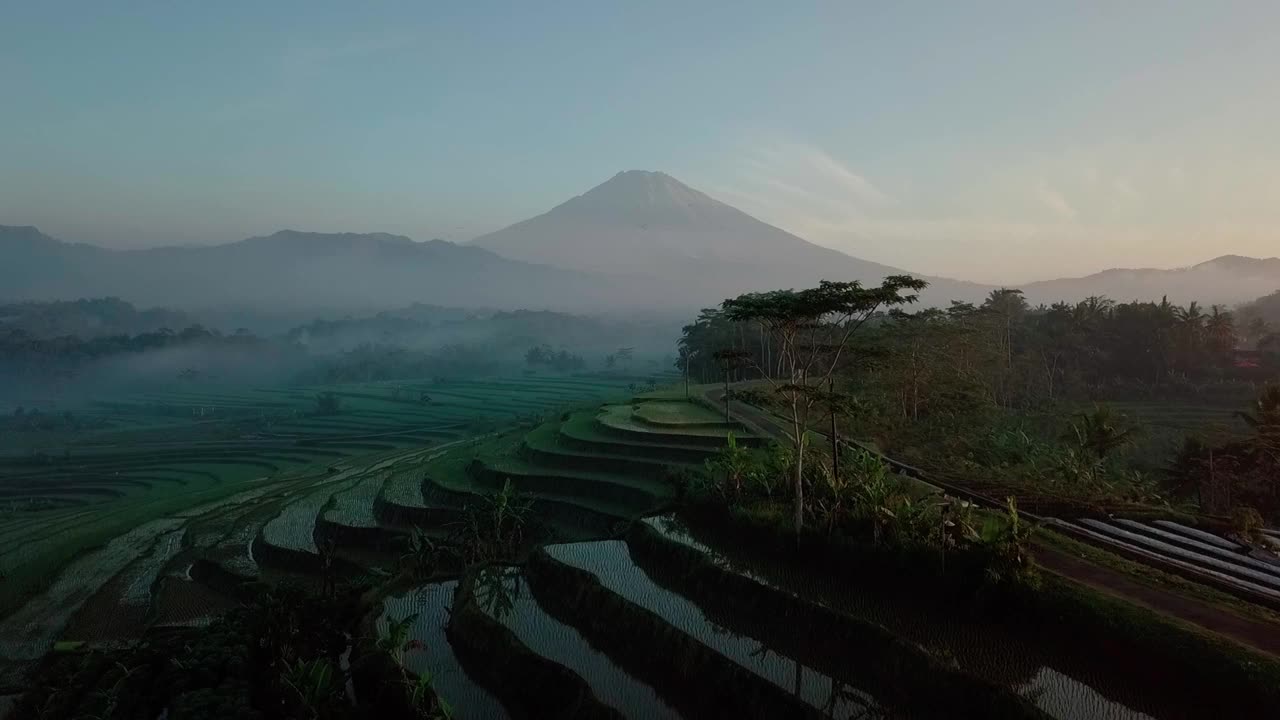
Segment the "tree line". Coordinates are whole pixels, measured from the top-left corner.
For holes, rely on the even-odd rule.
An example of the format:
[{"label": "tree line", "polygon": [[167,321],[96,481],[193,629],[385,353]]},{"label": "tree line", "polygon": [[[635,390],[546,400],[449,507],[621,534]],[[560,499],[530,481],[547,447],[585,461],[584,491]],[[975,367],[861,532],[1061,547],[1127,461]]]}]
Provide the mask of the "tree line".
[{"label": "tree line", "polygon": [[[1235,504],[1206,500],[1200,488],[1220,488],[1272,516],[1280,512],[1280,484],[1260,480],[1277,468],[1272,450],[1257,451],[1257,437],[1273,442],[1274,410],[1251,413],[1261,431],[1230,446],[1189,445],[1178,462],[1171,448],[1160,458],[1138,457],[1129,451],[1145,430],[1103,404],[1093,402],[1142,397],[1176,398],[1213,391],[1227,394],[1218,405],[1244,408],[1280,370],[1280,344],[1269,323],[1252,318],[1242,323],[1223,307],[1179,306],[1168,301],[1117,303],[1103,297],[1031,307],[1018,289],[995,290],[980,304],[953,302],[947,307],[908,311],[924,282],[894,275],[877,287],[825,282],[812,289],[749,293],[704,310],[683,329],[676,366],[693,382],[726,382],[725,391],[771,407],[784,418],[796,528],[812,510],[805,496],[819,486],[805,467],[809,453],[811,431],[830,422],[830,435],[849,432],[957,478],[1001,485],[1022,497],[1090,502],[1131,503],[1167,502],[1170,496],[1198,501],[1203,509],[1224,512]],[[1213,453],[1236,458],[1239,472],[1204,472]],[[838,452],[824,471],[840,479]],[[756,381],[750,386],[729,387],[738,380]]]},{"label": "tree line", "polygon": [[[1066,397],[1090,397],[1104,387],[1127,383],[1155,391],[1175,389],[1190,382],[1218,379],[1256,380],[1268,377],[1280,363],[1280,332],[1259,316],[1239,324],[1233,312],[1216,305],[1206,309],[1194,301],[1183,307],[1168,301],[1117,303],[1104,297],[1091,297],[1076,303],[1030,306],[1018,289],[995,289],[981,305],[953,301],[947,308],[929,308],[910,313],[895,307],[883,307],[865,321],[868,339],[860,343],[859,352],[844,359],[844,364],[866,366],[897,375],[905,414],[915,418],[922,410],[924,384],[946,380],[983,394],[1004,407],[1022,407]],[[732,312],[744,302],[735,298],[719,308],[706,309],[682,330],[677,367],[699,382],[785,377],[786,337],[764,317]],[[727,349],[736,352],[737,361],[726,363]],[[892,356],[892,368],[877,361]]]}]

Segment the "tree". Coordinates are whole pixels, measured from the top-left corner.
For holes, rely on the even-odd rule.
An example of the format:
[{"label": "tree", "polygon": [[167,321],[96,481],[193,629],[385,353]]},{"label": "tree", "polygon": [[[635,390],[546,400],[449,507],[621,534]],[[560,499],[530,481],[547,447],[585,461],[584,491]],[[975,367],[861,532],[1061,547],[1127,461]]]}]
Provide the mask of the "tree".
[{"label": "tree", "polygon": [[1078,417],[1078,421],[1072,425],[1072,431],[1076,441],[1081,448],[1090,451],[1100,459],[1105,459],[1108,454],[1131,443],[1135,435],[1135,428],[1122,426],[1123,419],[1117,419],[1106,404],[1095,407],[1094,413],[1081,413]]},{"label": "tree", "polygon": [[679,355],[675,362],[675,366],[682,372],[686,400],[690,399],[689,379],[691,360],[696,351],[684,344],[684,339],[682,336],[679,347]]},{"label": "tree", "polygon": [[996,336],[1000,353],[1004,361],[998,379],[1001,400],[1005,405],[1009,404],[1009,378],[1013,365],[1013,348],[1014,330],[1028,312],[1028,306],[1021,290],[1005,288],[992,290],[981,309],[995,318],[996,326]]},{"label": "tree", "polygon": [[1245,330],[1245,338],[1251,342],[1259,349],[1261,343],[1271,332],[1271,328],[1268,322],[1263,317],[1254,316],[1248,320]]},{"label": "tree", "polygon": [[330,415],[337,414],[341,409],[341,397],[332,392],[326,391],[315,396],[316,412],[319,415]]},{"label": "tree", "polygon": [[1237,413],[1255,432],[1255,442],[1259,450],[1272,456],[1276,461],[1280,462],[1280,385],[1267,386],[1254,404],[1253,412],[1243,412]]},{"label": "tree", "polygon": [[536,345],[531,347],[525,352],[525,363],[531,367],[544,364],[548,361],[548,359],[550,349],[544,345]]},{"label": "tree", "polygon": [[723,375],[724,385],[725,423],[731,423],[730,404],[731,399],[730,384],[732,373],[746,363],[750,355],[743,351],[730,348],[716,351],[714,355]]},{"label": "tree", "polygon": [[913,292],[927,287],[927,282],[903,275],[887,276],[879,287],[865,288],[858,282],[840,282],[822,281],[817,288],[746,294],[723,302],[722,309],[725,317],[733,322],[757,323],[767,328],[778,340],[777,349],[781,371],[777,377],[762,373],[774,390],[784,398],[789,424],[787,436],[794,450],[793,488],[795,529],[798,535],[803,528],[805,507],[803,467],[810,411],[819,399],[823,386],[838,367],[852,336],[875,314],[884,309],[915,302],[918,296]]},{"label": "tree", "polygon": [[1212,305],[1210,315],[1206,318],[1205,330],[1211,349],[1220,355],[1228,353],[1235,348],[1238,341],[1233,314],[1218,305]]}]

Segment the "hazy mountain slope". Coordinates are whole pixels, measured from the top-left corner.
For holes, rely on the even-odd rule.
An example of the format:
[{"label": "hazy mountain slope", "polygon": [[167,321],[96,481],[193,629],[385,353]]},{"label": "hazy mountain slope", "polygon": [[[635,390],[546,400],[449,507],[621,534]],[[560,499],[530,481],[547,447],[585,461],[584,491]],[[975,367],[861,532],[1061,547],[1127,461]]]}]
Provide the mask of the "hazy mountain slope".
[{"label": "hazy mountain slope", "polygon": [[[877,282],[885,276],[906,271],[857,258],[811,243],[712,198],[660,172],[627,171],[539,216],[478,238],[471,242],[510,258],[582,270],[650,277],[656,291],[685,294],[705,305],[742,292],[816,284],[821,279]],[[975,298],[987,290],[978,285],[933,278],[936,286],[931,296]]]},{"label": "hazy mountain slope", "polygon": [[1247,323],[1255,318],[1261,319],[1267,323],[1269,331],[1280,332],[1280,288],[1274,292],[1238,306],[1237,315],[1239,319],[1238,327],[1244,330]]},{"label": "hazy mountain slope", "polygon": [[1075,300],[1093,295],[1106,296],[1116,301],[1155,300],[1167,295],[1172,302],[1183,304],[1195,300],[1204,305],[1220,304],[1229,306],[1252,300],[1280,289],[1280,258],[1259,259],[1228,255],[1186,268],[1168,270],[1158,269],[1112,269],[1084,277],[1057,279],[1021,285],[1029,301],[1050,303],[1062,299]]},{"label": "hazy mountain slope", "polygon": [[404,237],[381,234],[326,234],[286,231],[229,244],[204,247],[174,247],[119,251],[57,241],[32,228],[0,226],[0,301],[65,299],[112,295],[138,304],[193,308],[226,306],[270,308],[276,310],[319,308],[358,310],[401,306],[416,302],[501,308],[533,307],[576,308],[610,297],[612,289],[609,279],[505,259],[481,248],[461,246],[439,240],[418,243]]}]

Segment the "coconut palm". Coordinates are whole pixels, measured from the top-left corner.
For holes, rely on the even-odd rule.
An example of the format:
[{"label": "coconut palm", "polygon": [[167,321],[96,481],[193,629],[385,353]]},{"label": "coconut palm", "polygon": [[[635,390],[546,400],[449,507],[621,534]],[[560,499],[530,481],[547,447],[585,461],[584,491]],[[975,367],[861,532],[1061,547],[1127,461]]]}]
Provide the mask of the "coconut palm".
[{"label": "coconut palm", "polygon": [[1233,349],[1237,342],[1235,323],[1233,314],[1219,305],[1213,305],[1210,312],[1205,321],[1205,332],[1210,345],[1215,351],[1224,353]]},{"label": "coconut palm", "polygon": [[1241,412],[1237,414],[1256,432],[1255,441],[1263,451],[1280,457],[1280,385],[1272,385],[1267,387],[1255,402],[1252,412]]},{"label": "coconut palm", "polygon": [[1108,454],[1133,442],[1136,432],[1134,427],[1122,427],[1123,418],[1116,418],[1107,405],[1098,405],[1092,413],[1081,413],[1078,417],[1078,422],[1072,424],[1072,431],[1075,440],[1081,449],[1088,450],[1100,459],[1105,458]]},{"label": "coconut palm", "polygon": [[1115,306],[1115,302],[1104,296],[1091,296],[1076,304],[1072,311],[1073,322],[1077,330],[1092,331]]},{"label": "coconut palm", "polygon": [[1199,330],[1204,321],[1204,313],[1198,302],[1192,300],[1186,308],[1177,308],[1175,314],[1180,323],[1187,327]]}]

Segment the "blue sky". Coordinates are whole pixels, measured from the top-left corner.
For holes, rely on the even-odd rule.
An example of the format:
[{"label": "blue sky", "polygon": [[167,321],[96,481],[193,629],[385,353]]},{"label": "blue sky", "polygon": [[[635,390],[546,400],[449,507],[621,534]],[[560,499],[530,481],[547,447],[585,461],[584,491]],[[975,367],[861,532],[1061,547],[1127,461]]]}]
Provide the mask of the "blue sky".
[{"label": "blue sky", "polygon": [[755,2],[337,3],[43,3],[0,1],[0,224],[34,224],[57,236],[120,247],[228,241],[284,228],[387,232],[465,240],[547,209],[627,168],[659,170],[820,244],[913,270],[1008,283],[1124,265],[1177,266],[1225,253],[1280,255],[1280,97],[1274,79],[1280,64],[1280,3],[800,3]]}]

